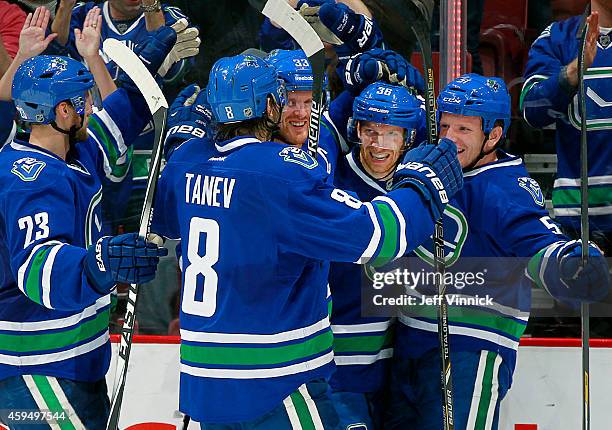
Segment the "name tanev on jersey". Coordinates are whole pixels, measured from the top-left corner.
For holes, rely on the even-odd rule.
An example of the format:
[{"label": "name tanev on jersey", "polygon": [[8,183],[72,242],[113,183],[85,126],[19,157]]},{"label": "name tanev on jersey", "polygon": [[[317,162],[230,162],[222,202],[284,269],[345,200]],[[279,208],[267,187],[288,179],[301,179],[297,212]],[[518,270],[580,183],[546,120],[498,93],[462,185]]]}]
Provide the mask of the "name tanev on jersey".
[{"label": "name tanev on jersey", "polygon": [[186,172],[185,175],[186,180],[185,187],[185,202],[189,204],[195,204],[216,207],[222,207],[226,209],[230,207],[233,192],[236,181],[234,178],[230,178],[196,174]]}]

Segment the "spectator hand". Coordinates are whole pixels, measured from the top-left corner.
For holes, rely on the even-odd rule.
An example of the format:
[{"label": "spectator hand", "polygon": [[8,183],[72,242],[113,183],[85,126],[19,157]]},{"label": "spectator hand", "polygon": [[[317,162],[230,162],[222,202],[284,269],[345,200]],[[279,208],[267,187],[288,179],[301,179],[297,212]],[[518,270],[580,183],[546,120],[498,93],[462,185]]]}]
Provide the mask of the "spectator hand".
[{"label": "spectator hand", "polygon": [[24,60],[40,54],[45,50],[51,41],[57,37],[57,33],[52,33],[45,37],[50,18],[50,11],[42,6],[37,8],[33,13],[28,14],[25,22],[20,34],[18,55]]},{"label": "spectator hand", "polygon": [[84,263],[85,274],[96,290],[102,294],[108,294],[116,282],[135,283],[142,283],[150,281],[155,277],[159,257],[166,256],[168,251],[158,245],[159,241],[152,238],[148,241],[143,238],[139,237],[137,233],[130,233],[117,236],[106,236],[99,239],[96,243],[88,248]]},{"label": "spectator hand", "polygon": [[441,138],[438,145],[423,144],[407,152],[402,162],[398,166],[394,175],[394,189],[412,187],[419,191],[430,204],[432,215],[435,220],[440,218],[447,203],[463,186],[463,173],[457,157],[457,147],[450,139]]},{"label": "spectator hand", "polygon": [[190,27],[187,20],[183,18],[172,25],[171,28],[177,33],[177,41],[168,55],[167,55],[157,73],[162,77],[165,76],[173,65],[182,59],[196,56],[199,52],[199,48],[201,41],[199,37],[199,30],[195,27]]},{"label": "spectator hand", "polygon": [[100,14],[100,8],[94,7],[88,12],[84,21],[82,30],[76,28],[74,29],[75,37],[75,42],[77,50],[82,57],[86,60],[91,57],[99,55],[100,42],[101,38],[102,17]]}]

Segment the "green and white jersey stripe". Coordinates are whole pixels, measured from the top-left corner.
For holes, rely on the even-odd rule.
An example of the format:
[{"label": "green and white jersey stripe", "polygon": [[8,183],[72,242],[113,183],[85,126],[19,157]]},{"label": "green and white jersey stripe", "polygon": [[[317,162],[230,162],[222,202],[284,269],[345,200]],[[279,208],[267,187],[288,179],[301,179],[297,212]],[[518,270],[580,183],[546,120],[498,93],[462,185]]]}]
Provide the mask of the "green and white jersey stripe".
[{"label": "green and white jersey stripe", "polygon": [[[580,186],[581,182],[579,178],[557,178],[554,183],[554,189],[552,195],[555,216],[580,216],[580,207],[581,199]],[[605,175],[603,176],[592,176],[588,178],[588,203],[589,207],[588,211],[590,216],[599,215],[612,215],[612,175]]]},{"label": "green and white jersey stripe", "polygon": [[305,384],[302,384],[296,391],[283,400],[283,404],[287,413],[291,426],[291,430],[324,430],[323,423],[316,404],[310,395]]},{"label": "green and white jersey stripe", "polygon": [[290,375],[323,366],[333,360],[332,344],[333,339],[328,316],[311,325],[284,332],[269,334],[224,333],[210,333],[181,330],[181,371],[192,375],[216,378],[264,378]]},{"label": "green and white jersey stripe", "polygon": [[332,329],[334,336],[334,343],[335,363],[340,366],[357,365],[367,365],[372,364],[380,360],[392,357],[393,353],[393,344],[394,338],[393,323],[394,319],[391,318],[386,321],[358,324],[332,325]]},{"label": "green and white jersey stripe", "polygon": [[85,354],[105,344],[109,340],[108,329],[110,314],[110,295],[101,298],[94,304],[80,312],[65,318],[27,322],[0,321],[0,342],[3,352],[0,356],[0,363],[15,366],[33,366],[61,361]]},{"label": "green and white jersey stripe", "polygon": [[466,428],[476,430],[493,430],[493,422],[499,397],[499,370],[502,363],[502,358],[499,354],[489,351],[481,351],[470,409]]},{"label": "green and white jersey stripe", "polygon": [[126,146],[121,132],[117,125],[105,110],[98,110],[89,118],[88,131],[88,135],[93,139],[100,149],[103,157],[103,162],[104,172],[107,178],[114,182],[121,182],[127,174],[130,166],[133,155],[133,150],[132,146]]},{"label": "green and white jersey stripe", "polygon": [[[37,375],[24,375],[23,378],[40,411],[48,411],[51,419],[47,419],[47,424],[54,430],[85,430],[85,427],[76,413],[73,408],[58,382],[56,378],[47,376]],[[57,420],[51,417],[58,416]]]}]

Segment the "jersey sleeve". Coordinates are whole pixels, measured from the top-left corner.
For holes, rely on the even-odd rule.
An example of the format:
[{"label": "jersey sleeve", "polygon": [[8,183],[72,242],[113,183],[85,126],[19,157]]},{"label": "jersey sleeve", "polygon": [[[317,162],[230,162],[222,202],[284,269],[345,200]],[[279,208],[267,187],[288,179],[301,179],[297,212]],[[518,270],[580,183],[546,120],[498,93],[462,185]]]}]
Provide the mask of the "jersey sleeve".
[{"label": "jersey sleeve", "polygon": [[154,206],[153,218],[151,227],[151,231],[168,239],[180,239],[180,233],[178,221],[178,217],[176,211],[177,203],[176,205],[174,187],[169,184],[172,178],[172,164],[168,164],[162,172],[157,184]]},{"label": "jersey sleeve", "polygon": [[520,107],[526,121],[534,127],[542,127],[552,124],[559,115],[567,115],[567,108],[576,90],[568,87],[560,78],[562,67],[566,66],[576,55],[569,55],[571,50],[575,48],[575,42],[563,40],[560,26],[567,26],[567,22],[564,23],[554,23],[545,29],[533,44],[529,52],[529,56],[524,75],[525,81],[522,88],[520,99]]},{"label": "jersey sleeve", "polygon": [[94,141],[96,146],[93,150],[98,153],[99,176],[108,178],[111,182],[120,182],[126,177],[131,163],[133,152],[132,144],[143,129],[151,117],[149,110],[140,94],[133,94],[123,89],[118,89],[105,99],[101,110],[97,110],[89,117],[88,132],[90,138]]},{"label": "jersey sleeve", "polygon": [[347,137],[347,126],[349,119],[352,115],[353,111],[353,106],[354,96],[347,91],[343,91],[338,97],[331,101],[329,109],[324,114],[321,123],[322,126],[328,130],[338,148],[342,154],[346,154],[351,151],[352,146]]},{"label": "jersey sleeve", "polygon": [[[534,179],[528,178],[530,191],[523,188],[517,183],[515,187],[509,190],[510,194],[496,213],[496,223],[504,234],[498,234],[497,237],[502,238],[500,245],[513,256],[527,258],[528,262],[525,273],[538,286],[545,289],[553,296],[557,296],[558,288],[565,288],[560,281],[558,266],[563,250],[568,246],[569,240],[562,232],[560,228],[549,216],[544,206],[544,198]],[[518,178],[525,185],[527,178]],[[508,200],[513,202],[511,206],[507,205]]]},{"label": "jersey sleeve", "polygon": [[418,192],[410,188],[396,190],[376,198],[370,202],[363,202],[351,193],[334,187],[319,180],[290,185],[286,191],[287,202],[276,199],[268,199],[272,212],[270,216],[283,212],[287,214],[283,222],[279,222],[280,230],[279,244],[283,250],[322,260],[350,262],[380,266],[411,251],[427,239],[433,232],[434,220],[424,200]]},{"label": "jersey sleeve", "polygon": [[68,311],[80,310],[92,304],[103,295],[93,288],[85,275],[83,263],[87,252],[85,248],[72,245],[76,239],[73,235],[76,223],[74,193],[67,179],[62,176],[54,175],[54,169],[43,162],[41,172],[33,182],[16,181],[8,195],[13,196],[8,204],[6,201],[4,209],[7,240],[11,257],[11,269],[20,291],[31,300],[47,308]]}]

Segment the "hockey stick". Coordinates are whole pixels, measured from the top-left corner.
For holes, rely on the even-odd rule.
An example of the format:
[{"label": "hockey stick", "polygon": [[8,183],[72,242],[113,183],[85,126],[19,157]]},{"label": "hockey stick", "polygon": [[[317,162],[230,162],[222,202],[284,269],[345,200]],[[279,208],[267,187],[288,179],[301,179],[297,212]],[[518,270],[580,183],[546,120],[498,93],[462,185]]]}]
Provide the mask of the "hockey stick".
[{"label": "hockey stick", "polygon": [[[155,136],[152,157],[145,195],[139,230],[139,236],[146,238],[148,234],[153,213],[153,204],[156,187],[161,165],[163,132],[165,128],[168,103],[156,82],[137,55],[124,44],[114,39],[106,39],[103,45],[104,52],[130,77],[145,99],[152,114],[155,127]],[[117,430],[118,426],[130,355],[135,321],[135,311],[139,284],[130,284],[127,306],[122,329],[118,357],[111,402],[111,412],[107,424],[107,430]]]},{"label": "hockey stick", "polygon": [[[411,28],[416,38],[422,52],[426,87],[425,96],[426,117],[428,132],[428,143],[437,145],[438,133],[436,117],[436,107],[435,86],[430,37],[431,31],[427,14],[429,10],[426,4],[419,0],[387,0],[379,3],[388,15],[399,14],[402,18]],[[446,285],[443,281],[445,270],[445,253],[442,217],[435,224],[433,237],[434,247],[434,268],[440,276],[436,276],[436,285],[438,294],[440,298],[438,308],[438,328],[441,368],[441,383],[443,406],[444,430],[454,430],[453,397],[449,339],[450,333],[448,319],[448,304],[446,298]]]},{"label": "hockey stick", "polygon": [[[588,186],[587,131],[586,98],[584,82],[585,65],[584,60],[585,49],[589,27],[586,20],[590,13],[590,2],[588,2],[584,14],[583,23],[579,32],[580,37],[578,55],[579,99],[581,123],[580,153],[581,205],[581,226],[582,260],[583,266],[587,264],[588,256],[589,225],[588,216]],[[582,367],[583,397],[583,421],[582,426],[583,430],[590,430],[590,390],[589,386],[590,368],[590,311],[588,303],[581,303],[581,309]]]},{"label": "hockey stick", "polygon": [[308,153],[316,159],[319,137],[320,123],[323,107],[323,80],[325,72],[325,60],[324,47],[318,35],[303,17],[284,0],[250,0],[250,4],[292,36],[297,42],[308,58],[313,73],[312,104],[309,122],[308,147]]}]

